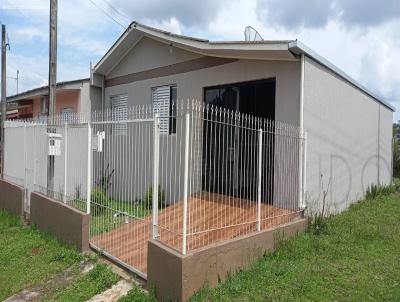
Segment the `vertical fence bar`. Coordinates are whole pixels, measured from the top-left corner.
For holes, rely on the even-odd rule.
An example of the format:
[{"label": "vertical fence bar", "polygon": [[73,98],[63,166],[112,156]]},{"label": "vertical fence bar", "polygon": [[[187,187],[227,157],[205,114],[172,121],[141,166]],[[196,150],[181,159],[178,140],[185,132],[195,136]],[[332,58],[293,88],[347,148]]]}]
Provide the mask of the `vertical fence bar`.
[{"label": "vertical fence bar", "polygon": [[87,192],[87,206],[86,213],[90,215],[91,197],[91,150],[92,146],[91,142],[92,138],[91,131],[91,124],[92,123],[88,122],[88,135],[87,139],[88,143],[87,154]]},{"label": "vertical fence bar", "polygon": [[24,207],[25,207],[24,211],[27,211],[28,209],[28,194],[29,194],[27,186],[27,144],[26,139],[27,141],[26,132],[26,123],[24,123],[23,131],[23,136],[24,144],[23,142],[24,158],[24,200]]},{"label": "vertical fence bar", "polygon": [[186,254],[187,224],[188,191],[188,184],[189,180],[188,177],[189,155],[189,150],[190,128],[190,114],[186,114],[185,117],[185,137],[184,170],[184,186],[183,195],[184,193],[183,200],[183,218],[182,241],[182,254],[184,255]]},{"label": "vertical fence bar", "polygon": [[304,209],[306,206],[305,202],[306,188],[306,173],[307,155],[307,132],[304,132],[303,139],[303,150],[302,167],[303,165],[302,172],[302,205],[301,203],[302,208],[300,209]]},{"label": "vertical fence bar", "polygon": [[258,132],[259,132],[258,147],[258,181],[257,202],[257,231],[260,232],[261,230],[261,196],[262,188],[261,190],[262,180],[262,139],[263,131],[261,127]]},{"label": "vertical fence bar", "polygon": [[67,129],[67,123],[65,123],[64,126],[64,187],[63,198],[63,202],[66,203],[67,195],[67,156],[68,148]]},{"label": "vertical fence bar", "polygon": [[154,132],[153,143],[154,147],[153,154],[153,181],[152,204],[152,238],[157,240],[158,236],[158,191],[159,183],[158,185],[159,177],[159,147],[160,129],[160,125],[159,118],[158,114],[155,114],[154,119]]},{"label": "vertical fence bar", "polygon": [[298,164],[298,207],[300,210],[305,208],[304,207],[303,192],[304,192],[303,187],[303,174],[304,176],[303,169],[304,149],[304,133],[303,128],[300,128],[299,133],[299,141],[298,146],[299,144]]}]

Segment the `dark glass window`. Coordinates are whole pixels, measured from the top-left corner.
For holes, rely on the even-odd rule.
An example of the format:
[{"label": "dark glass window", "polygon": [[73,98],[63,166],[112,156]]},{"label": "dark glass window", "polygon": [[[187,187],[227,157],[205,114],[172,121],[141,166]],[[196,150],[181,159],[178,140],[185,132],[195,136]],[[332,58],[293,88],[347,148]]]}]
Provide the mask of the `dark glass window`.
[{"label": "dark glass window", "polygon": [[177,107],[176,109],[177,103],[177,87],[175,86],[170,86],[170,107],[169,112],[170,110],[169,130],[169,134],[175,134],[176,132],[176,123]]}]

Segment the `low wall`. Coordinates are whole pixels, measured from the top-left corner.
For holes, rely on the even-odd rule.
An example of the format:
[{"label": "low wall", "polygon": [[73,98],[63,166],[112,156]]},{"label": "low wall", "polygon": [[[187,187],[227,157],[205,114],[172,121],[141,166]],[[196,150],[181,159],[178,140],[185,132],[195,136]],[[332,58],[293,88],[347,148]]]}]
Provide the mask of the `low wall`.
[{"label": "low wall", "polygon": [[214,287],[218,284],[219,280],[224,281],[229,273],[248,266],[262,256],[265,251],[271,251],[275,249],[277,241],[294,235],[305,230],[307,226],[307,219],[297,219],[299,220],[275,228],[227,241],[189,252],[185,256],[157,241],[151,240],[148,244],[148,264],[147,279],[149,287],[155,286],[158,298],[160,299],[186,301],[197,291],[204,286]]},{"label": "low wall", "polygon": [[0,208],[5,210],[15,215],[23,216],[24,212],[24,198],[25,192],[24,188],[20,186],[4,180],[0,180]]},{"label": "low wall", "polygon": [[75,248],[79,251],[84,251],[89,249],[89,215],[60,202],[54,200],[46,196],[36,192],[31,193],[30,218],[31,223],[41,230],[49,233],[69,246]]}]

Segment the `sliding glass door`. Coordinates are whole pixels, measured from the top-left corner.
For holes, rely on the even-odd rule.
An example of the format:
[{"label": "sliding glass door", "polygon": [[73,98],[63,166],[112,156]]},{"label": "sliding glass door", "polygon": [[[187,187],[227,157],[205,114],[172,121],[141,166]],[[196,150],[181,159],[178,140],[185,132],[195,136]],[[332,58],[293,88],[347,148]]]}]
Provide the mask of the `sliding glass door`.
[{"label": "sliding glass door", "polygon": [[[203,190],[252,200],[256,198],[253,193],[256,191],[257,179],[256,171],[258,138],[255,131],[247,128],[245,124],[231,114],[223,113],[219,114],[206,113],[210,116],[205,116],[206,121],[203,126],[203,167],[202,171],[203,183]],[[257,117],[267,118],[273,120],[275,115],[275,79],[269,79],[260,81],[240,83],[206,88],[204,90],[204,102],[209,105],[229,109],[229,112],[238,112]],[[274,175],[266,172],[273,170],[273,163],[263,166],[263,175]],[[264,200],[272,200],[272,190],[263,189]],[[273,140],[267,145],[263,144],[263,152],[270,152],[273,147]],[[272,183],[266,187],[272,187]],[[273,180],[269,179],[267,183]]]}]

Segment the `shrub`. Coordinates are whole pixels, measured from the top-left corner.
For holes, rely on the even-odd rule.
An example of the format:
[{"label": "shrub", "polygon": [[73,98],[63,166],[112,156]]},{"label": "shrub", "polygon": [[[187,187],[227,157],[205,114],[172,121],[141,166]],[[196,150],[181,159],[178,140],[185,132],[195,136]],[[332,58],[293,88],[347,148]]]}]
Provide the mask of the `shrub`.
[{"label": "shrub", "polygon": [[91,193],[91,200],[92,210],[94,215],[98,215],[104,212],[105,208],[109,203],[109,199],[105,193],[104,191],[99,188],[95,188]]},{"label": "shrub", "polygon": [[392,157],[393,155],[393,176],[396,177],[400,177],[400,144],[398,139],[395,139],[393,142]]},{"label": "shrub", "polygon": [[[144,197],[144,203],[146,208],[151,209],[152,209],[153,201],[153,192],[152,185],[150,185],[146,191]],[[165,207],[165,192],[161,187],[159,184],[158,189],[158,208],[162,208]]]},{"label": "shrub", "polygon": [[367,188],[366,193],[366,199],[369,200],[379,198],[377,197],[387,196],[395,192],[397,187],[396,185],[389,185],[385,186],[381,185],[372,184]]}]

